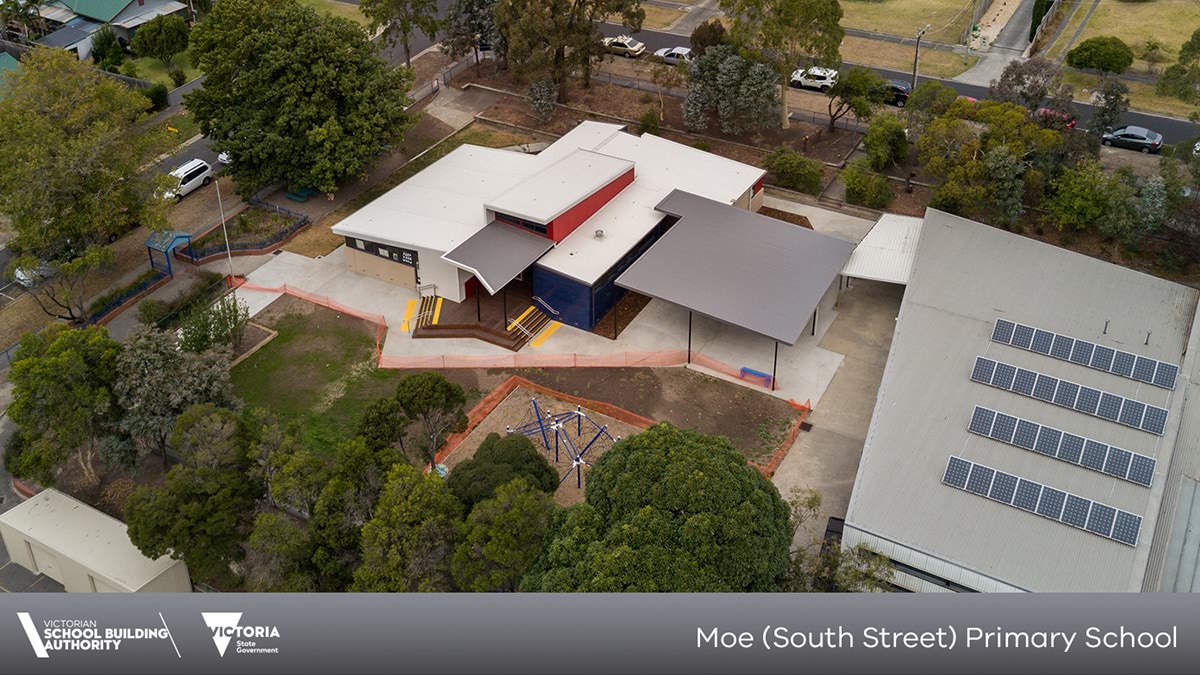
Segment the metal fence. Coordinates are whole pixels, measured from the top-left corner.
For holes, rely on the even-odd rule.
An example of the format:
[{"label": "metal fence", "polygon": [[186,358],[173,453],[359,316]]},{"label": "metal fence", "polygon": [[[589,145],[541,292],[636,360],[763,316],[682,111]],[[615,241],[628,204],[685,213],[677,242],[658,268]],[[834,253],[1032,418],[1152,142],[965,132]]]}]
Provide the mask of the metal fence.
[{"label": "metal fence", "polygon": [[11,365],[13,358],[14,351],[19,347],[19,342],[12,345],[0,352],[0,372],[6,369]]},{"label": "metal fence", "polygon": [[154,270],[157,274],[125,289],[102,307],[89,313],[87,323],[94,324],[133,297],[146,290],[166,277],[167,275],[158,270]]},{"label": "metal fence", "polygon": [[411,106],[435,94],[444,86],[449,85],[454,78],[460,75],[468,69],[485,60],[490,60],[490,52],[473,53],[463,60],[454,63],[448,68],[440,73],[433,79],[424,83],[410,92]]},{"label": "metal fence", "polygon": [[[251,242],[230,243],[229,250],[234,251],[251,251],[262,250],[279,243],[310,222],[310,218],[306,215],[256,198],[250,198],[250,203],[255,206],[288,216],[292,220],[287,227],[268,238]],[[190,257],[194,262],[208,256],[226,251],[225,242],[201,248],[192,247],[190,254],[182,253],[185,257]]]}]

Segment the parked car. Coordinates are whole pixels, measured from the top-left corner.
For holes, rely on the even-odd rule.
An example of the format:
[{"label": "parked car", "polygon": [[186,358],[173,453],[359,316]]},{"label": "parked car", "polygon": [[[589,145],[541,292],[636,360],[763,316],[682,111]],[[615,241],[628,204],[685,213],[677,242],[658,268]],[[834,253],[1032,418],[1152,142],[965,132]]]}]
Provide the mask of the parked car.
[{"label": "parked car", "polygon": [[693,57],[691,48],[685,47],[674,47],[672,48],[664,48],[658,50],[653,54],[667,64],[674,66],[681,62],[689,64]]},{"label": "parked car", "polygon": [[54,270],[46,261],[42,261],[34,268],[18,268],[14,270],[14,281],[22,286],[26,288],[31,288],[42,281],[51,277],[54,275]]},{"label": "parked car", "polygon": [[795,88],[808,88],[826,92],[838,82],[838,71],[831,69],[814,67],[806,69],[798,69],[791,74],[789,85]]},{"label": "parked car", "polygon": [[192,159],[170,173],[171,178],[178,180],[178,184],[165,192],[162,198],[179,200],[202,186],[206,186],[213,181],[213,171],[211,166],[202,159]]},{"label": "parked car", "polygon": [[223,152],[218,155],[217,160],[219,164],[226,166],[232,164],[232,155],[228,152]]},{"label": "parked car", "polygon": [[974,97],[962,95],[957,96],[957,100],[965,100],[971,103],[978,103],[978,99]]},{"label": "parked car", "polygon": [[905,106],[911,93],[911,86],[907,83],[897,80],[889,80],[884,90],[884,95],[883,102],[901,108]]},{"label": "parked car", "polygon": [[1137,150],[1146,153],[1158,153],[1162,147],[1163,138],[1161,134],[1139,126],[1127,126],[1107,131],[1102,137],[1102,145]]},{"label": "parked car", "polygon": [[1074,116],[1067,113],[1046,108],[1039,108],[1034,115],[1035,119],[1046,126],[1050,126],[1047,122],[1054,123],[1058,120],[1062,120],[1062,124],[1069,130],[1075,128],[1077,124],[1077,120]]},{"label": "parked car", "polygon": [[613,37],[607,37],[602,40],[603,47],[610,53],[631,58],[635,58],[644,53],[645,49],[644,44],[627,35]]}]

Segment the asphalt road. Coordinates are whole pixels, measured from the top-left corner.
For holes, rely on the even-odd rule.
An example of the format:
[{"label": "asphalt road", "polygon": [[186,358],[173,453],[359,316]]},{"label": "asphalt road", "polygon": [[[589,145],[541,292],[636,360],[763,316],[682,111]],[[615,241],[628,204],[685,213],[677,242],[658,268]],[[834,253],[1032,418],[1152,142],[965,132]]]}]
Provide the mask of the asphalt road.
[{"label": "asphalt road", "polygon": [[[1165,143],[1175,143],[1181,141],[1194,139],[1200,135],[1200,129],[1189,121],[1145,113],[1131,112],[1122,117],[1123,124],[1142,126],[1163,134]],[[661,31],[643,30],[636,34],[637,39],[645,43],[647,52],[652,52],[663,47],[687,46],[689,37]],[[944,79],[919,76],[918,83],[931,79],[935,79],[955,89],[961,95],[982,99],[988,96],[988,87],[966,84]],[[872,68],[886,78],[911,82],[912,72],[902,72],[879,68]],[[1091,118],[1092,105],[1076,102],[1080,127],[1086,126],[1087,120]],[[614,36],[629,32],[621,26],[607,23],[601,25],[601,32],[607,36]],[[854,64],[848,63],[844,68]]]}]

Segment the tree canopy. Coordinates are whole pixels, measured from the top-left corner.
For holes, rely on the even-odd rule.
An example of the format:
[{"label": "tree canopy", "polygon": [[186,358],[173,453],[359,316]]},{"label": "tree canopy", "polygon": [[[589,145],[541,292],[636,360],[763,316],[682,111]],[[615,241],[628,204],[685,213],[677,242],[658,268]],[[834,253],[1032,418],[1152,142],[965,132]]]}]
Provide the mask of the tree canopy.
[{"label": "tree canopy", "polygon": [[180,14],[159,15],[138,27],[132,40],[131,47],[138,56],[155,58],[169,67],[175,55],[187,51],[189,28]]},{"label": "tree canopy", "polygon": [[1181,45],[1177,62],[1165,69],[1156,84],[1156,92],[1161,95],[1171,96],[1192,104],[1200,103],[1200,29],[1197,29],[1188,40]]},{"label": "tree canopy", "polygon": [[456,549],[452,562],[453,576],[459,588],[475,592],[518,591],[523,574],[533,568],[543,552],[545,540],[553,520],[554,506],[550,497],[543,491],[530,485],[522,478],[518,477],[496,489],[494,496],[475,505],[466,521],[463,540]]},{"label": "tree canopy", "polygon": [[690,63],[688,95],[683,106],[684,119],[690,129],[701,131],[707,129],[710,117],[715,113],[723,133],[735,135],[751,130],[769,126],[775,121],[780,105],[777,73],[767,65],[749,61],[738,54],[737,48],[732,45],[717,45],[709,48],[704,54]]},{"label": "tree canopy", "polygon": [[473,457],[456,465],[447,478],[448,489],[460,500],[468,512],[479,502],[493,497],[497,488],[519,477],[525,480],[530,487],[552,495],[559,483],[559,474],[527,437],[517,434],[501,436],[493,432],[485,438]]},{"label": "tree canopy", "polygon": [[362,14],[371,20],[371,30],[383,29],[383,37],[391,44],[398,42],[405,48],[405,65],[411,65],[411,39],[419,31],[432,40],[436,38],[437,33],[443,22],[438,17],[438,0],[360,0],[358,4]]},{"label": "tree canopy", "polygon": [[235,161],[228,169],[240,193],[246,196],[265,186],[280,183],[291,189],[307,188],[333,193],[345,180],[366,174],[374,160],[399,141],[413,120],[404,112],[411,83],[411,71],[386,65],[362,28],[348,19],[319,14],[294,0],[222,0],[192,32],[192,59],[206,75],[205,86],[186,95],[187,106],[217,151],[230,153]]},{"label": "tree canopy", "polygon": [[833,131],[837,121],[852,111],[859,120],[868,121],[877,107],[882,104],[886,89],[887,82],[873,70],[856,65],[840,76],[838,80],[828,91],[829,130]]},{"label": "tree canopy", "polygon": [[431,465],[435,460],[436,452],[448,433],[465,428],[467,421],[463,408],[467,400],[461,386],[450,382],[440,373],[430,371],[407,376],[397,384],[396,399],[404,413],[409,419],[420,421],[425,431],[425,451]]},{"label": "tree canopy", "polygon": [[589,474],[585,503],[570,510],[552,538],[544,564],[526,577],[521,590],[545,591],[748,592],[774,590],[787,571],[792,537],[788,507],[773,485],[743,459],[727,438],[707,435],[662,423],[619,442],[599,459]]}]

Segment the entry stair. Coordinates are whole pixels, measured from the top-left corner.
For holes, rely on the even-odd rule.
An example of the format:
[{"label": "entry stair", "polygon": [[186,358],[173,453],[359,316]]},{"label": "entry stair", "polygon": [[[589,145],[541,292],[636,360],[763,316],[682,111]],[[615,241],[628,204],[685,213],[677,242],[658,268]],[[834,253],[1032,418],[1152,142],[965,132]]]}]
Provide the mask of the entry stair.
[{"label": "entry stair", "polygon": [[436,300],[429,297],[421,297],[421,303],[412,320],[414,338],[473,338],[517,352],[532,341],[543,340],[559,327],[552,317],[533,305],[528,306],[521,314],[509,318],[504,330],[476,324],[454,324],[434,321],[438,314]]}]

